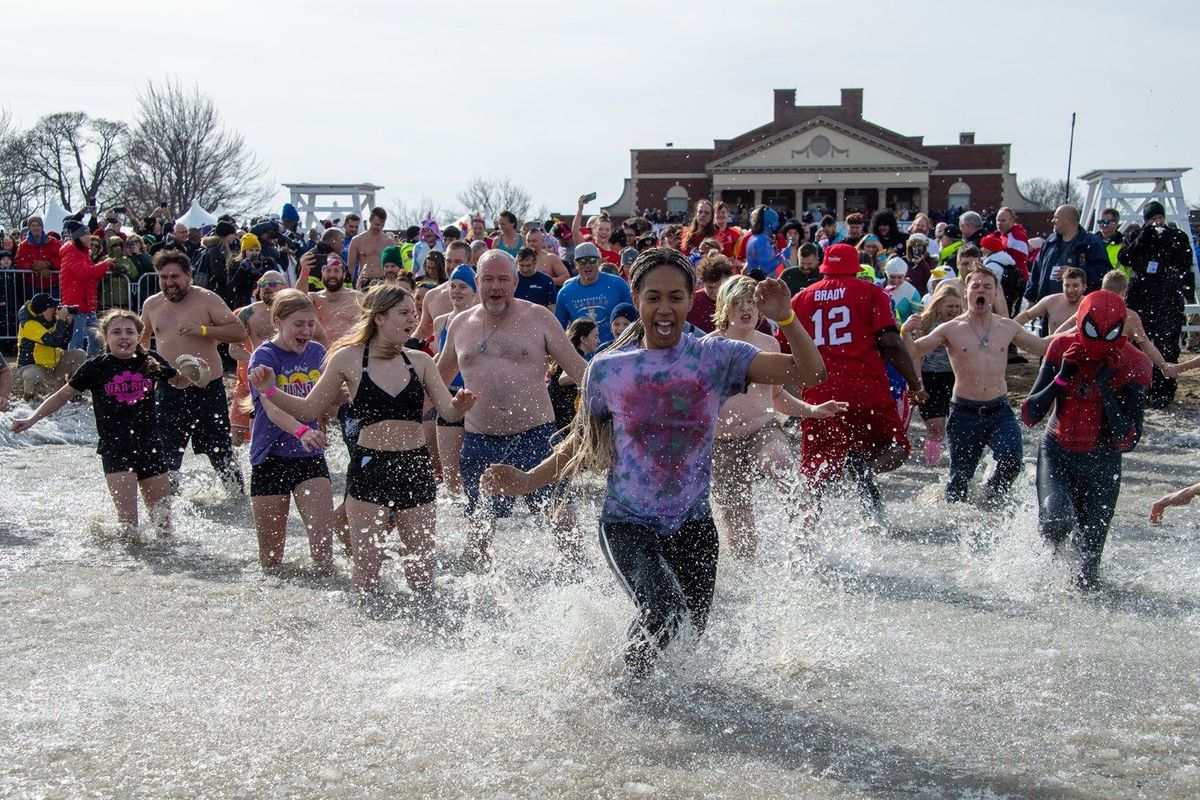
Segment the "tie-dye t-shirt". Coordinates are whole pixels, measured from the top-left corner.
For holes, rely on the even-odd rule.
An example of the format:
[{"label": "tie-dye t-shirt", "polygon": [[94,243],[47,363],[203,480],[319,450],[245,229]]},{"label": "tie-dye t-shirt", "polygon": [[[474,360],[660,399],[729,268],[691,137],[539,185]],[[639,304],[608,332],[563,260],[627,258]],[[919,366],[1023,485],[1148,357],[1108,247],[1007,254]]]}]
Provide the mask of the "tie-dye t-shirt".
[{"label": "tie-dye t-shirt", "polygon": [[683,335],[676,346],[668,350],[644,349],[637,345],[597,354],[589,369],[586,397],[591,414],[599,421],[612,419],[617,458],[609,476],[602,516],[603,522],[630,522],[666,535],[677,531],[685,522],[711,515],[708,499],[711,476],[713,442],[719,408],[730,397],[746,390],[749,364],[760,351],[751,344],[724,338],[699,338]]},{"label": "tie-dye t-shirt", "polygon": [[[263,365],[270,366],[275,373],[277,389],[297,397],[305,397],[312,390],[320,376],[320,370],[326,351],[319,343],[309,341],[301,353],[290,352],[269,340],[258,347],[251,356],[248,369]],[[305,450],[299,440],[275,426],[262,408],[262,401],[255,388],[250,386],[255,408],[251,435],[250,458],[252,465],[261,464],[268,456],[295,457],[307,457],[323,454],[322,450]],[[314,420],[301,420],[310,425],[316,424]]]}]

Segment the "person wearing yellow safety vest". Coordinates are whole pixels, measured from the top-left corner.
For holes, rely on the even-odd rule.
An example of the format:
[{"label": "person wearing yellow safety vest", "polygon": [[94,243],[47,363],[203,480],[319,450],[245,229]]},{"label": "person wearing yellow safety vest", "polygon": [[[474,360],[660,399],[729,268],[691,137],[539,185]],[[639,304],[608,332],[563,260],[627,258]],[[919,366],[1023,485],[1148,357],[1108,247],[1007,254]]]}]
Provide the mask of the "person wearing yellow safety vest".
[{"label": "person wearing yellow safety vest", "polygon": [[1119,229],[1120,216],[1118,211],[1112,208],[1107,208],[1100,212],[1100,217],[1097,223],[1097,233],[1104,242],[1106,252],[1113,269],[1119,270],[1128,278],[1130,274],[1130,268],[1118,262],[1118,256],[1124,245],[1123,237]]},{"label": "person wearing yellow safety vest", "polygon": [[956,266],[957,252],[963,244],[961,229],[956,225],[951,224],[946,226],[939,240],[941,246],[938,259],[938,266]]}]

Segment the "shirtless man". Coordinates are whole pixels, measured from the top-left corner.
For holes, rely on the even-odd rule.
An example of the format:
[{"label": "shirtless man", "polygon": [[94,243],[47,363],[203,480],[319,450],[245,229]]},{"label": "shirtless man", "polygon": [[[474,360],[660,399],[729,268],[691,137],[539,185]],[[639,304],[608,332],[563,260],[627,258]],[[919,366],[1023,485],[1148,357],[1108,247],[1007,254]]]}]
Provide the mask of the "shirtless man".
[{"label": "shirtless man", "polygon": [[235,311],[235,315],[243,323],[248,339],[228,345],[230,356],[238,362],[238,380],[234,389],[230,412],[231,434],[234,445],[239,446],[250,440],[250,416],[243,408],[250,395],[246,367],[254,350],[261,344],[275,334],[270,308],[274,295],[288,286],[282,273],[270,269],[258,279],[256,286],[259,299]]},{"label": "shirtless man", "polygon": [[986,445],[990,447],[996,461],[996,468],[986,483],[986,504],[994,506],[1002,502],[1021,469],[1023,448],[1020,425],[1008,402],[1006,372],[1009,342],[1032,354],[1044,356],[1050,341],[1036,336],[1005,315],[994,313],[993,304],[1000,290],[994,272],[980,266],[963,276],[967,287],[967,312],[938,326],[928,334],[914,341],[910,331],[904,334],[910,352],[917,361],[941,346],[945,345],[955,378],[946,435],[950,459],[950,476],[944,493],[948,503],[967,500],[969,486]]},{"label": "shirtless man", "polygon": [[[465,417],[466,434],[460,456],[460,469],[467,498],[467,515],[474,516],[480,505],[480,477],[490,464],[503,463],[530,470],[551,454],[555,416],[545,384],[546,360],[551,356],[575,382],[581,382],[586,364],[566,336],[557,319],[544,307],[514,299],[518,271],[511,255],[494,249],[480,258],[477,282],[480,304],[456,316],[447,329],[446,341],[437,361],[442,377],[448,384],[458,372],[479,400]],[[482,503],[489,508],[484,520],[469,531],[463,557],[469,569],[486,570],[490,564],[489,550],[496,518],[510,515],[514,499],[492,495]],[[569,513],[559,513],[554,521],[558,546],[568,558],[578,558],[582,543]],[[525,497],[531,509],[541,508],[550,495],[548,487]]]},{"label": "shirtless man", "polygon": [[1033,320],[1048,316],[1048,323],[1044,329],[1056,333],[1067,319],[1073,319],[1086,290],[1086,274],[1081,268],[1069,267],[1062,271],[1061,279],[1062,287],[1061,292],[1048,295],[1017,315],[1014,319],[1019,324],[1023,326]]},{"label": "shirtless man", "polygon": [[347,263],[350,274],[358,276],[363,269],[382,268],[381,255],[384,248],[395,244],[393,238],[382,230],[388,216],[386,210],[380,207],[371,209],[367,230],[353,237],[349,247]]},{"label": "shirtless man", "polygon": [[557,256],[547,251],[545,244],[545,235],[540,227],[532,227],[526,237],[526,245],[534,250],[537,254],[537,268],[552,278],[556,288],[560,288],[571,276],[562,260]]},{"label": "shirtless man", "polygon": [[[453,306],[449,296],[449,282],[447,281],[430,290],[426,295],[422,304],[421,321],[413,337],[421,341],[427,341],[432,334],[434,321],[437,317],[450,312]],[[471,246],[462,240],[456,240],[448,246],[445,255],[446,275],[452,274],[457,267],[471,262]]]},{"label": "shirtless man", "polygon": [[[161,291],[147,299],[142,310],[143,331],[142,346],[148,349],[153,334],[157,351],[172,364],[180,355],[189,354],[215,366],[222,362],[216,344],[223,342],[231,344],[243,341],[247,330],[216,293],[191,285],[191,260],[178,251],[165,250],[156,255],[154,263]],[[184,451],[190,438],[194,453],[206,455],[228,489],[244,492],[243,478],[234,459],[229,424],[229,410],[221,373],[217,371],[206,386],[192,386],[179,390],[164,382],[159,383],[157,393],[158,423],[167,465],[175,476],[181,468]]]},{"label": "shirtless man", "polygon": [[[1168,363],[1147,334],[1140,316],[1136,311],[1126,308],[1126,316],[1122,334],[1149,358],[1152,364],[1169,377],[1178,377],[1181,365]],[[1117,269],[1104,274],[1101,285],[1101,289],[1112,291],[1125,301],[1129,284],[1129,278]],[[1054,331],[1058,334],[1076,331],[1076,314],[1075,313]],[[1064,270],[1065,276],[1070,270]]]}]

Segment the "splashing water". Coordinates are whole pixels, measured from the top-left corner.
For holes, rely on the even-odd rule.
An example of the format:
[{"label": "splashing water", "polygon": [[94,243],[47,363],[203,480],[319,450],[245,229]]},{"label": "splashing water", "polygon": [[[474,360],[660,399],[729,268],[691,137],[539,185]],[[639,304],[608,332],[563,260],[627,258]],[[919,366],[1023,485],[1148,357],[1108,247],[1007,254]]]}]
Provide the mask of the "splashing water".
[{"label": "splashing water", "polygon": [[[0,416],[0,458],[8,480],[0,514],[0,611],[6,645],[0,653],[0,795],[25,796],[611,796],[1188,798],[1200,795],[1200,567],[1192,509],[1173,514],[1161,528],[1143,524],[1145,507],[1168,486],[1194,482],[1195,442],[1166,435],[1180,420],[1150,414],[1144,445],[1126,459],[1126,480],[1104,563],[1105,587],[1093,595],[1078,595],[1037,538],[1031,437],[1012,515],[948,506],[940,498],[943,471],[912,462],[882,479],[885,523],[868,522],[854,497],[829,498],[816,525],[790,525],[781,496],[764,480],[756,485],[760,546],[751,562],[722,556],[710,628],[699,642],[684,636],[643,686],[620,681],[620,645],[633,611],[592,544],[599,484],[591,480],[579,493],[591,564],[577,582],[555,582],[553,537],[539,519],[519,515],[499,528],[495,575],[456,578],[441,569],[442,608],[407,606],[380,620],[345,602],[346,578],[314,579],[297,570],[262,576],[247,501],[225,497],[204,458],[187,457],[174,538],[113,535],[113,512],[100,472],[89,408],[80,404],[16,438]],[[438,557],[445,563],[461,548],[466,524],[453,503],[440,502]],[[306,553],[302,527],[293,519],[288,556]],[[343,475],[347,456],[339,447],[330,452],[331,472]],[[388,580],[403,585],[393,560]]]}]

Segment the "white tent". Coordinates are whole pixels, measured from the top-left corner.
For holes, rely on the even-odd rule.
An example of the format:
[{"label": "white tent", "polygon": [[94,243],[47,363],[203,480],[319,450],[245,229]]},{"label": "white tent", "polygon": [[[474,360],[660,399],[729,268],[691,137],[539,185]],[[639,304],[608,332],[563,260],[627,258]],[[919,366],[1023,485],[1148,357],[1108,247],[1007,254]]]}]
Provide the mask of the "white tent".
[{"label": "white tent", "polygon": [[64,220],[70,215],[70,212],[63,208],[57,198],[51,198],[43,217],[44,230],[57,232],[61,233]]},{"label": "white tent", "polygon": [[177,219],[176,222],[185,224],[189,229],[194,228],[198,229],[206,225],[215,225],[217,220],[214,216],[210,214],[201,207],[197,201],[193,201],[187,212]]}]

